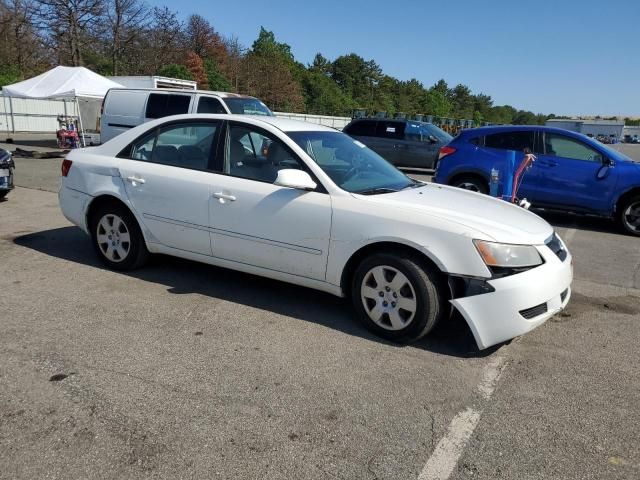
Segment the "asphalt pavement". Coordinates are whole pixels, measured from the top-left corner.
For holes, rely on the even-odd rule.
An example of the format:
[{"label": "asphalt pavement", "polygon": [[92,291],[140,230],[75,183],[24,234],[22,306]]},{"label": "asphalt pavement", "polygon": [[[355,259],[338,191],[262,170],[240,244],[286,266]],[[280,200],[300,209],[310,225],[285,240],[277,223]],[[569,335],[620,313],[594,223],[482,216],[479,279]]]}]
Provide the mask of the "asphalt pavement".
[{"label": "asphalt pavement", "polygon": [[165,257],[156,257],[148,267],[127,274],[108,271],[99,264],[85,235],[61,216],[56,198],[60,160],[17,159],[16,188],[0,207],[0,478],[190,478],[535,479],[640,479],[640,377],[638,373],[638,342],[640,335],[640,240],[620,234],[609,221],[546,214],[573,251],[576,280],[569,309],[534,331],[507,344],[478,353],[466,325],[456,318],[416,345],[399,347],[374,337],[353,320],[347,302],[322,293],[209,266]]}]

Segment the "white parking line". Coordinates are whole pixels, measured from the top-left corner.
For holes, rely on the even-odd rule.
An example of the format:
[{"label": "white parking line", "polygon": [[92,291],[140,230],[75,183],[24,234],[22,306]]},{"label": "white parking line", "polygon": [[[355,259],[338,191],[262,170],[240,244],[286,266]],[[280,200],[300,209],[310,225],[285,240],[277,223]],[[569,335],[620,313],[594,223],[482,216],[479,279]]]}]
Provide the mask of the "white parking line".
[{"label": "white parking line", "polygon": [[[439,441],[419,476],[417,480],[447,480],[454,470],[467,444],[479,422],[483,410],[468,407],[453,418],[444,437]],[[481,381],[476,389],[484,402],[488,401],[495,390],[498,381],[506,365],[506,359],[502,356],[496,356],[484,367]]]}]

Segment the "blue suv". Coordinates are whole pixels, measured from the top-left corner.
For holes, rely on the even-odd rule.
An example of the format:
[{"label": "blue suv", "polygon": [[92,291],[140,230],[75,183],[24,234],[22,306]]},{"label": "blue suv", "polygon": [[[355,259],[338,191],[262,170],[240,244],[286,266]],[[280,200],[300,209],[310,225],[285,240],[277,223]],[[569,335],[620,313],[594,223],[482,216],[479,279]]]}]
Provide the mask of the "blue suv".
[{"label": "blue suv", "polygon": [[464,130],[447,145],[441,148],[436,171],[433,181],[488,194],[490,177],[492,168],[502,169],[510,150],[518,152],[516,162],[520,162],[526,149],[531,151],[538,157],[533,166],[524,175],[518,196],[529,200],[535,208],[546,208],[615,218],[628,234],[640,236],[640,163],[634,161],[625,155],[584,135],[556,128],[536,126],[501,126]]}]

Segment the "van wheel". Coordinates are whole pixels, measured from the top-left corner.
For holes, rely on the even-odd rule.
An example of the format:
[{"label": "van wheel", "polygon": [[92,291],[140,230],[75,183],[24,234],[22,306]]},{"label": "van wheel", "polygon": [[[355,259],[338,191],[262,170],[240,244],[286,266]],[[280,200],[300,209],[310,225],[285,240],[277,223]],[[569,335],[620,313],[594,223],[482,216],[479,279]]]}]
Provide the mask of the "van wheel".
[{"label": "van wheel", "polygon": [[460,188],[484,194],[488,194],[489,190],[487,183],[484,179],[476,175],[467,175],[456,178],[449,184],[451,185]]},{"label": "van wheel", "polygon": [[354,274],[351,292],[353,305],[359,318],[367,328],[377,335],[395,342],[414,342],[430,332],[436,324],[443,309],[443,301],[438,285],[438,273],[415,256],[401,252],[397,253],[380,253],[369,256],[359,265]]},{"label": "van wheel", "polygon": [[621,206],[618,213],[618,221],[620,225],[626,233],[636,236],[640,236],[640,195],[629,198]]},{"label": "van wheel", "polygon": [[99,208],[94,212],[90,221],[91,234],[94,247],[101,261],[110,268],[116,270],[131,270],[142,266],[148,258],[149,254],[142,233],[136,220],[129,210],[118,204],[107,204]]}]

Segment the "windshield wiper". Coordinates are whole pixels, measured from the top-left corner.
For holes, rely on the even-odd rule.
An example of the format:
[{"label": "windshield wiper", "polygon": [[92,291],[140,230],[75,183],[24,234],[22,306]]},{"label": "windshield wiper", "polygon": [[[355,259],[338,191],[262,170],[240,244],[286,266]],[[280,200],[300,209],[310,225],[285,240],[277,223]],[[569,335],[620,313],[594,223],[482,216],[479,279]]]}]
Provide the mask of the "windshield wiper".
[{"label": "windshield wiper", "polygon": [[382,194],[387,193],[394,193],[398,191],[398,190],[386,187],[379,187],[377,188],[372,188],[354,192],[354,193],[364,195]]},{"label": "windshield wiper", "polygon": [[409,184],[402,188],[402,190],[408,189],[411,188],[416,188],[421,187],[426,185],[425,183],[418,181],[414,179],[411,179],[412,181],[413,182]]}]

